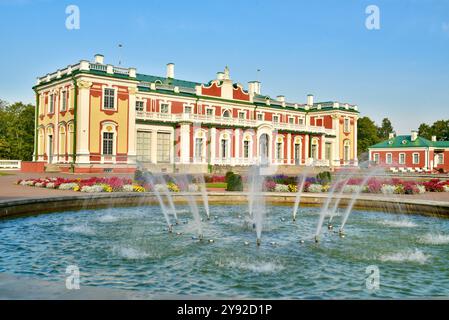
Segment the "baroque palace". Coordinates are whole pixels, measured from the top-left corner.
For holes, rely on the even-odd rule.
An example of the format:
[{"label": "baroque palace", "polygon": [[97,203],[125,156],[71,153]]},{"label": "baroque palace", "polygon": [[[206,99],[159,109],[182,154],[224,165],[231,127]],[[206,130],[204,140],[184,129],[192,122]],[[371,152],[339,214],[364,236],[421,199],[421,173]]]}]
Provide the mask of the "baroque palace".
[{"label": "baroque palace", "polygon": [[231,80],[228,68],[217,74],[215,79],[206,83],[200,83],[175,79],[173,63],[167,64],[165,77],[140,74],[133,68],[126,68],[105,64],[103,55],[96,55],[93,63],[85,60],[37,79],[37,83],[33,88],[36,94],[36,120],[34,162],[62,171],[87,172],[132,172],[139,165],[155,171],[170,172],[212,172],[224,167],[242,167],[255,164],[278,166],[280,172],[293,173],[298,171],[298,166],[311,166],[336,167],[357,165],[357,121],[359,113],[357,106],[333,101],[315,103],[313,95],[308,95],[305,104],[287,102],[284,96],[270,97],[261,93],[261,84],[257,81],[249,81],[247,89]]}]

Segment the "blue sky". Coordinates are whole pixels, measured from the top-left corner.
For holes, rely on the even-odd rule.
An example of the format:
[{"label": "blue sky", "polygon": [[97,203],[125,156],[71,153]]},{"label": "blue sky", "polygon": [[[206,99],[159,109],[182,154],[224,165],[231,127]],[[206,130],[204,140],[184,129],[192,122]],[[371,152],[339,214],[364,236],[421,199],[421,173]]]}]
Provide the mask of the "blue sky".
[{"label": "blue sky", "polygon": [[[193,0],[187,1],[119,1],[0,0],[0,98],[12,102],[17,101],[34,102],[32,87],[37,77],[83,59],[92,59],[95,52],[104,54],[106,63],[117,64],[120,55],[124,66],[134,66],[141,73],[164,75],[166,62],[174,62],[176,78],[204,82],[214,78],[217,71],[229,66],[233,80],[244,84],[257,78],[262,82],[262,93],[272,96],[285,95],[288,101],[304,103],[308,93],[313,93],[318,101],[334,100],[358,104],[361,112],[378,122],[384,117],[389,117],[398,133],[407,133],[422,123],[449,118],[449,0],[339,1],[274,1],[262,0],[220,1]],[[372,4],[380,8],[380,30],[368,30],[365,26],[365,8]],[[65,29],[66,6],[76,4],[80,10],[80,30]],[[124,46],[119,54],[118,43]]]}]

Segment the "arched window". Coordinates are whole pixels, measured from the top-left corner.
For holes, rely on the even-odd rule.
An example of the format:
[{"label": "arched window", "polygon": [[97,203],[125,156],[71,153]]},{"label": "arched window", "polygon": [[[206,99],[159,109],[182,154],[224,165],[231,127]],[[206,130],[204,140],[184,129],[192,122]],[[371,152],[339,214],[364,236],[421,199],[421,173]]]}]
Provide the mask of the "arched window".
[{"label": "arched window", "polygon": [[244,159],[248,159],[253,156],[251,154],[252,144],[252,140],[251,135],[248,134],[244,136],[243,143],[243,157]]},{"label": "arched window", "polygon": [[59,127],[59,151],[58,149],[59,156],[64,156],[66,153],[66,132],[64,124]]},{"label": "arched window", "polygon": [[198,130],[195,135],[194,146],[194,156],[195,162],[201,162],[205,161],[205,154],[206,140],[205,142],[206,135],[203,131],[199,130]]},{"label": "arched window", "polygon": [[231,116],[230,111],[229,110],[225,110],[223,113],[223,117],[228,118]]},{"label": "arched window", "polygon": [[44,152],[45,144],[44,136],[45,138],[44,129],[42,128],[39,129],[38,147],[38,155],[41,156],[46,152]]},{"label": "arched window", "polygon": [[319,148],[318,139],[314,138],[312,139],[311,148],[311,156],[313,159],[314,160],[318,160],[318,150]]},{"label": "arched window", "polygon": [[301,164],[302,152],[302,142],[299,136],[295,138],[294,149],[294,161],[296,165],[297,165]]},{"label": "arched window", "polygon": [[282,162],[284,157],[283,154],[283,138],[284,137],[281,136],[277,137],[276,144],[275,157],[277,162]]},{"label": "arched window", "polygon": [[230,155],[230,147],[229,134],[225,133],[221,136],[220,141],[220,157],[223,159],[228,159]]},{"label": "arched window", "polygon": [[73,123],[70,123],[68,126],[68,131],[67,148],[66,147],[67,151],[71,156],[73,154],[73,150],[74,132],[74,127]]},{"label": "arched window", "polygon": [[350,161],[350,142],[349,140],[345,140],[344,143],[344,161],[346,162]]}]

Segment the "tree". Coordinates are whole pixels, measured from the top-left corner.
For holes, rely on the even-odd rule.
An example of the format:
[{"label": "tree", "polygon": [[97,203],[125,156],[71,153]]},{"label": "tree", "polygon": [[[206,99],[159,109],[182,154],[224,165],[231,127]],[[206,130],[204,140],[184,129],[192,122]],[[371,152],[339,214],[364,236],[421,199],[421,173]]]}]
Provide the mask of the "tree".
[{"label": "tree", "polygon": [[425,123],[423,123],[419,126],[418,130],[418,134],[419,136],[430,140],[433,133],[431,126]]},{"label": "tree", "polygon": [[432,136],[436,136],[437,140],[442,140],[449,141],[449,120],[439,120],[435,122],[430,126],[428,124],[422,123],[419,127],[419,136],[421,136],[425,138],[430,140]]},{"label": "tree", "polygon": [[34,147],[34,106],[30,104],[26,105],[20,102],[9,105],[2,102],[0,110],[0,158],[9,159],[32,160],[32,156]]},{"label": "tree", "polygon": [[[379,129],[374,122],[368,117],[363,117],[358,120],[357,124],[358,136],[358,140],[357,144],[358,148],[357,152],[359,156],[368,151],[368,149],[370,146],[380,142],[381,139],[378,137],[378,133]],[[364,159],[359,159],[362,160]]]},{"label": "tree", "polygon": [[389,138],[389,134],[393,132],[394,132],[394,130],[390,120],[388,118],[384,118],[382,121],[381,127],[378,128],[378,134],[377,134],[380,139],[384,140]]}]

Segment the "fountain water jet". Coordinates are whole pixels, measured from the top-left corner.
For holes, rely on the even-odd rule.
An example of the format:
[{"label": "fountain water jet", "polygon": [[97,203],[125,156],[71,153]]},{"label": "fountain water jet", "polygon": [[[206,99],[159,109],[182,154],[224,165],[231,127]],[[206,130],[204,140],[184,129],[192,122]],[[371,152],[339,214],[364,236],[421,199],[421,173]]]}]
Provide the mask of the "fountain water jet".
[{"label": "fountain water jet", "polygon": [[292,217],[293,215],[293,221],[296,221],[296,217],[300,202],[304,187],[308,173],[309,171],[307,166],[305,170],[304,168],[303,174],[301,176],[301,180],[299,180],[300,176],[301,175],[298,175],[297,180],[297,190],[293,211]]},{"label": "fountain water jet", "polygon": [[142,175],[146,182],[148,182],[153,188],[153,192],[157,199],[161,208],[161,210],[165,218],[168,228],[168,232],[172,233],[172,225],[169,218],[168,211],[162,198],[159,191],[155,187],[155,181],[154,177],[146,172]]},{"label": "fountain water jet", "polygon": [[205,181],[204,176],[202,174],[198,176],[198,177],[200,184],[200,188],[204,206],[208,220],[210,220],[210,212],[209,207],[208,198]]},{"label": "fountain water jet", "polygon": [[163,194],[166,198],[171,211],[175,219],[176,224],[180,224],[178,219],[176,210],[172,196],[169,190],[168,189],[166,179],[161,175],[155,175],[155,179],[156,183],[159,183],[162,187],[162,192]]},{"label": "fountain water jet", "polygon": [[262,192],[265,178],[260,174],[260,166],[252,166],[249,171],[249,177],[250,189],[248,195],[249,214],[253,221],[253,225],[256,231],[256,243],[259,247],[261,243],[261,236],[263,225],[263,220],[266,213],[265,200]]}]

